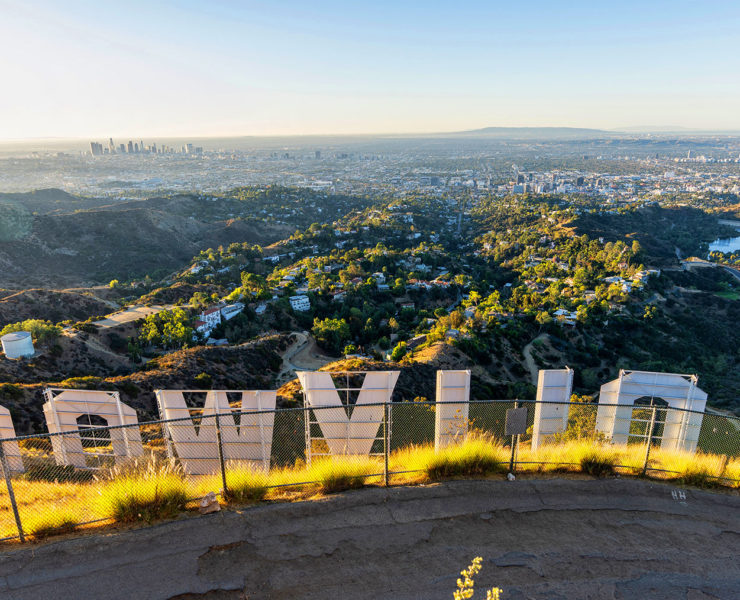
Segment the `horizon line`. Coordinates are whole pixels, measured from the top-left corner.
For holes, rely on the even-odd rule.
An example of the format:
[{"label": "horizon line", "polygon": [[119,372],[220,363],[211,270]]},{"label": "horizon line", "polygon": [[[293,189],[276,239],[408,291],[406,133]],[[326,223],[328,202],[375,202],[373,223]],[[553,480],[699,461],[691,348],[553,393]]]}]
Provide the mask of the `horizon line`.
[{"label": "horizon line", "polygon": [[0,138],[0,143],[49,142],[77,141],[86,143],[92,140],[113,138],[138,140],[143,138],[189,140],[261,138],[294,138],[327,137],[347,138],[354,137],[425,136],[467,134],[499,129],[504,130],[577,130],[599,132],[607,134],[673,134],[677,133],[688,134],[717,134],[721,135],[740,134],[740,128],[713,129],[691,128],[680,126],[630,126],[615,128],[599,128],[595,127],[548,125],[543,126],[527,125],[497,125],[450,131],[388,131],[382,132],[302,133],[224,134],[144,134],[128,135],[115,134],[75,136],[39,136],[23,138]]}]

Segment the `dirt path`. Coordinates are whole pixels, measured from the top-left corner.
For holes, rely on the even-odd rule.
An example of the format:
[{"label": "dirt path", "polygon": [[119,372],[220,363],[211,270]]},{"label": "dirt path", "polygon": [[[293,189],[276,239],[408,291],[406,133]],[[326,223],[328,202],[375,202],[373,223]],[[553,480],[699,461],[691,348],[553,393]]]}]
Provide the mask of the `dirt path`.
[{"label": "dirt path", "polygon": [[476,577],[477,597],[494,585],[504,589],[503,599],[734,600],[740,587],[740,497],[735,493],[712,493],[638,480],[621,479],[599,480],[552,479],[505,481],[456,481],[432,486],[366,489],[306,502],[267,505],[190,518],[141,529],[29,546],[0,556],[0,596],[5,600],[104,598],[108,600],[324,600],[328,598],[360,600],[449,600],[461,570],[477,555],[483,558],[483,571]]},{"label": "dirt path", "polygon": [[547,333],[542,333],[525,346],[522,352],[525,360],[525,363],[530,374],[531,383],[536,386],[538,382],[538,378],[539,368],[536,364],[532,355],[532,351],[534,343],[539,340],[543,340],[547,338]]},{"label": "dirt path", "polygon": [[170,310],[175,305],[158,305],[146,306],[141,305],[130,307],[121,311],[107,315],[105,319],[95,322],[98,327],[103,328],[113,327],[143,318],[151,314],[155,314],[163,310]]},{"label": "dirt path", "polygon": [[313,337],[303,332],[292,332],[296,339],[283,356],[283,364],[280,372],[277,377],[278,385],[281,385],[295,378],[295,372],[298,370],[316,370],[325,364],[337,359],[323,354],[316,344]]}]

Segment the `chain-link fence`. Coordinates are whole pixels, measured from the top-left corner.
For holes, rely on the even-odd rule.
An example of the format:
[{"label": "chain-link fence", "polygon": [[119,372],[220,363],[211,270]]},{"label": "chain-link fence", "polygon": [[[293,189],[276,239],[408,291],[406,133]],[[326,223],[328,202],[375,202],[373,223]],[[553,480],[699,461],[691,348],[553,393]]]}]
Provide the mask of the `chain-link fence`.
[{"label": "chain-link fence", "polygon": [[[395,485],[452,476],[479,476],[502,472],[584,471],[596,475],[620,473],[676,480],[690,484],[739,486],[740,479],[740,418],[712,413],[694,413],[656,405],[637,405],[613,417],[613,430],[622,432],[619,442],[599,428],[599,405],[595,403],[566,403],[561,430],[533,441],[536,401],[479,400],[454,404],[451,411],[435,402],[399,402],[357,405],[349,395],[342,406],[241,411],[241,405],[217,414],[205,414],[203,409],[190,409],[188,417],[111,427],[85,419],[75,431],[23,436],[2,440],[0,456],[4,483],[0,483],[0,541],[42,536],[106,522],[150,521],[194,506],[211,491],[224,501],[245,502],[268,498],[293,498],[365,485]],[[507,431],[507,411],[517,405],[526,408],[526,422],[514,436]],[[685,434],[691,415],[698,415],[700,426],[695,440]]]}]

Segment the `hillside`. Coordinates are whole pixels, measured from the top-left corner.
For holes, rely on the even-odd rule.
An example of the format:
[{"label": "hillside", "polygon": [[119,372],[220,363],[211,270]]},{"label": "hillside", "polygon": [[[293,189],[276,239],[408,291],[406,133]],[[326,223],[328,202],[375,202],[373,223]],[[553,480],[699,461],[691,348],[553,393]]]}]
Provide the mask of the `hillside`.
[{"label": "hillside", "polygon": [[109,207],[67,214],[34,216],[27,232],[15,240],[0,241],[0,286],[9,287],[50,286],[68,286],[104,283],[114,278],[123,279],[156,271],[162,273],[180,268],[201,249],[234,242],[271,243],[287,234],[285,226],[252,224],[236,220],[209,222],[150,208]]},{"label": "hillside", "polygon": [[28,319],[39,319],[57,322],[68,319],[75,320],[84,320],[90,317],[109,313],[115,305],[104,301],[94,296],[76,292],[33,288],[20,291],[0,290],[0,328],[7,324],[22,321]]},{"label": "hillside", "polygon": [[616,214],[602,213],[582,214],[571,224],[579,235],[586,234],[592,239],[602,237],[608,241],[614,241],[619,239],[636,240],[642,245],[645,253],[645,262],[658,266],[674,266],[676,262],[676,249],[678,248],[682,256],[705,256],[708,251],[708,243],[719,237],[732,236],[734,229],[717,224],[717,217],[694,207],[666,208],[655,206],[646,206],[639,210]]},{"label": "hillside", "polygon": [[70,212],[88,209],[110,203],[108,199],[90,198],[76,196],[56,188],[41,189],[23,193],[0,193],[0,204],[12,204],[22,207],[30,213],[47,214]]}]

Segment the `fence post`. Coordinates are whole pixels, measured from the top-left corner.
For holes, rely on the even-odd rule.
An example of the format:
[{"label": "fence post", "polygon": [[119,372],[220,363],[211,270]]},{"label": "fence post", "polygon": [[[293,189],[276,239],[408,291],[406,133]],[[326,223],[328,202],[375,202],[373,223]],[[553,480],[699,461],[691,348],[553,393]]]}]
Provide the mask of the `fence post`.
[{"label": "fence post", "polygon": [[647,440],[646,449],[643,468],[642,471],[641,476],[645,476],[648,468],[650,451],[652,443],[652,439],[655,422],[656,412],[656,406],[653,406],[652,409],[651,418],[647,434]]},{"label": "fence post", "polygon": [[[519,435],[511,435],[511,453],[509,467],[509,472],[513,474],[515,469],[515,453],[517,449],[519,440]],[[515,400],[513,409],[519,408],[519,402]]]},{"label": "fence post", "polygon": [[386,402],[384,405],[384,484],[387,488],[389,484],[389,471],[390,433],[389,429],[390,419],[390,403]]},{"label": "fence post", "polygon": [[219,414],[217,406],[215,416],[215,421],[218,450],[218,454],[222,481],[223,497],[224,499],[228,497],[228,490],[226,480],[226,476],[224,456]]},{"label": "fence post", "polygon": [[1,463],[9,498],[12,508],[20,541],[25,542],[25,537],[18,508],[15,497],[11,479],[9,466],[2,442],[0,442],[0,463]]}]

